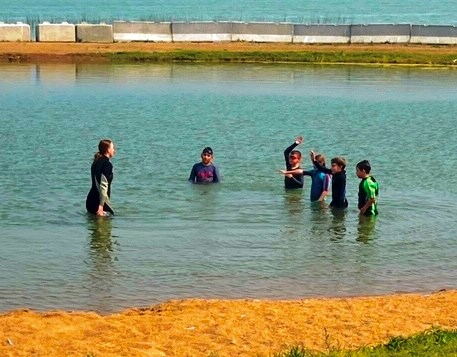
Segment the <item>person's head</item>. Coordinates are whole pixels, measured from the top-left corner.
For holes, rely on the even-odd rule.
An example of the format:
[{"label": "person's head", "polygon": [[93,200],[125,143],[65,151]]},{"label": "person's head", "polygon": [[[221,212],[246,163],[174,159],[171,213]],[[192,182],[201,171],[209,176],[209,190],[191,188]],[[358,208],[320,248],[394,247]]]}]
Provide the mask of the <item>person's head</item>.
[{"label": "person's head", "polygon": [[361,178],[365,178],[370,175],[371,169],[371,165],[368,160],[361,160],[356,166],[356,173],[357,177]]},{"label": "person's head", "polygon": [[301,156],[301,152],[297,150],[292,150],[289,155],[289,162],[292,167],[298,166],[300,164],[302,155]]},{"label": "person's head", "polygon": [[340,173],[338,172],[344,171],[344,170],[346,166],[346,161],[344,158],[340,157],[336,157],[331,159],[331,169],[333,174]]},{"label": "person's head", "polygon": [[211,147],[205,147],[202,152],[201,155],[202,162],[204,165],[208,165],[212,162],[213,158],[213,151]]},{"label": "person's head", "polygon": [[318,154],[316,155],[315,156],[315,161],[319,163],[320,165],[325,166],[326,164],[326,159],[324,155]]},{"label": "person's head", "polygon": [[105,156],[109,158],[112,158],[115,154],[115,149],[113,141],[109,139],[101,139],[98,145],[98,151],[95,155],[94,158],[94,162],[98,160],[100,157]]}]

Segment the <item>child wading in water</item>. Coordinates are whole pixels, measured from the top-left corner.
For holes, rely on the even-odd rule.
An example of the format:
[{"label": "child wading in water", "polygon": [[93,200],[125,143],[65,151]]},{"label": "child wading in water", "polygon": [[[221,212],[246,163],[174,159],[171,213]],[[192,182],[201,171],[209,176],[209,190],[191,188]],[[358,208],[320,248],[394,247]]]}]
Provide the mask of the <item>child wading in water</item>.
[{"label": "child wading in water", "polygon": [[303,187],[303,173],[300,167],[301,161],[302,156],[300,151],[293,149],[303,142],[303,138],[300,136],[298,136],[293,144],[286,148],[284,152],[284,157],[286,166],[286,170],[280,170],[280,172],[284,174],[284,184],[286,189],[295,189]]},{"label": "child wading in water", "polygon": [[348,204],[346,197],[346,174],[345,170],[346,164],[346,160],[341,157],[336,157],[331,160],[331,169],[325,168],[327,167],[321,165],[316,159],[316,155],[312,150],[310,155],[314,165],[318,170],[327,174],[332,174],[332,200],[329,206],[333,208],[340,208],[342,209],[347,208]]},{"label": "child wading in water", "polygon": [[[288,171],[284,170],[281,170],[281,173],[285,174],[301,174],[305,176],[310,176],[312,181],[310,192],[310,198],[311,202],[324,202],[328,194],[329,189],[331,180],[331,175],[324,172],[320,171],[314,166],[314,168],[308,171],[306,171],[300,168],[298,169]],[[321,166],[325,167],[325,156],[319,154],[315,154],[315,159]],[[312,157],[310,152],[311,161],[314,161],[314,157]]]},{"label": "child wading in water", "polygon": [[376,180],[370,174],[371,170],[371,166],[368,160],[363,160],[356,165],[356,174],[361,180],[359,185],[358,198],[358,206],[361,215],[370,216],[374,216],[378,214],[377,203],[379,192],[379,186]]},{"label": "child wading in water", "polygon": [[201,161],[193,165],[190,175],[188,180],[193,183],[216,183],[220,182],[220,176],[218,168],[213,164],[213,151],[211,147],[205,147],[201,154]]}]

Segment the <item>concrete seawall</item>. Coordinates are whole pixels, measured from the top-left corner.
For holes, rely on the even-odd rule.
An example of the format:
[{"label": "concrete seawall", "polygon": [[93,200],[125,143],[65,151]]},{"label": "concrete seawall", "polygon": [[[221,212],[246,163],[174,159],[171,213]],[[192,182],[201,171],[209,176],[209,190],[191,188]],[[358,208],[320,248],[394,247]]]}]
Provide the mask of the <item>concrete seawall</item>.
[{"label": "concrete seawall", "polygon": [[92,43],[129,42],[207,42],[238,41],[268,43],[283,43],[332,44],[345,43],[364,44],[368,43],[379,44],[383,43],[400,44],[424,44],[457,45],[457,26],[400,24],[374,24],[328,25],[256,22],[232,22],[228,21],[214,22],[210,21],[176,22],[114,21],[113,24],[72,24],[64,22],[59,24],[44,22],[36,26],[36,38],[32,40],[30,25],[21,23],[13,24],[0,23],[0,41],[11,42],[22,42],[34,40],[38,42],[83,42]]},{"label": "concrete seawall", "polygon": [[453,45],[457,44],[457,28],[454,26],[440,26],[418,25],[411,25],[411,36],[410,43],[421,44],[440,44]]},{"label": "concrete seawall", "polygon": [[293,43],[310,43],[308,44],[317,43],[325,43],[329,44],[334,43],[349,43],[351,39],[351,25],[294,25],[293,32],[293,37],[292,39]]},{"label": "concrete seawall", "polygon": [[143,42],[172,42],[171,22],[140,22],[134,21],[130,22],[122,21],[115,21],[113,24],[113,42],[132,42],[136,41]]},{"label": "concrete seawall", "polygon": [[232,41],[232,22],[192,22],[188,23],[182,22],[177,22],[171,24],[172,32],[172,38],[173,42],[209,42]]},{"label": "concrete seawall", "polygon": [[113,42],[113,26],[105,24],[77,24],[76,27],[76,42],[95,43],[108,43]]},{"label": "concrete seawall", "polygon": [[76,42],[76,25],[64,22],[60,24],[51,24],[45,21],[44,23],[37,25],[36,36],[36,42]]},{"label": "concrete seawall", "polygon": [[408,43],[410,40],[410,31],[411,25],[407,24],[402,25],[386,24],[371,24],[366,25],[351,25],[350,43]]},{"label": "concrete seawall", "polygon": [[30,25],[21,23],[11,24],[0,23],[0,41],[5,42],[27,42],[31,40]]}]

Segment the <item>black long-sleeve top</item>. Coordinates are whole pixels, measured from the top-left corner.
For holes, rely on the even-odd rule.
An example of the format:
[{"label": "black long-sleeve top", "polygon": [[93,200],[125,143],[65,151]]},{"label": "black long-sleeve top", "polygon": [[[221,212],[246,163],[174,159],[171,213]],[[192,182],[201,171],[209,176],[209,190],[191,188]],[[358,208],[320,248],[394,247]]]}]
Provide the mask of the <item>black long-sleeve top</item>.
[{"label": "black long-sleeve top", "polygon": [[92,185],[86,200],[86,207],[88,211],[94,214],[97,212],[99,205],[104,206],[104,211],[114,213],[112,207],[110,200],[111,190],[111,183],[113,179],[113,167],[107,156],[102,156],[94,162],[91,167],[91,175]]},{"label": "black long-sleeve top", "polygon": [[[286,190],[287,189],[293,189],[302,188],[304,183],[304,177],[302,173],[298,173],[296,174],[292,174],[292,177],[284,177],[284,182]],[[292,168],[289,161],[289,156],[292,151],[298,144],[294,142],[294,143],[285,149],[284,154],[286,168],[289,172]],[[295,168],[300,170],[300,167]]]},{"label": "black long-sleeve top", "polygon": [[331,169],[327,168],[328,167],[323,166],[316,161],[312,162],[318,170],[328,174],[332,174],[332,200],[329,207],[341,208],[345,208],[348,206],[348,202],[346,198],[346,174],[345,169],[337,173],[332,173]]}]

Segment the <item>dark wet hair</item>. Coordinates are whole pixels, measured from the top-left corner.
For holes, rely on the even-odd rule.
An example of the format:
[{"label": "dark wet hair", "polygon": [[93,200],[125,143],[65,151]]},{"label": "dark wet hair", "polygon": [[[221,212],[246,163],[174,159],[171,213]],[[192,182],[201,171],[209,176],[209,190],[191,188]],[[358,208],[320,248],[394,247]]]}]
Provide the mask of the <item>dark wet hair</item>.
[{"label": "dark wet hair", "polygon": [[363,171],[368,174],[371,172],[371,165],[368,160],[361,160],[356,166],[359,170]]},{"label": "dark wet hair", "polygon": [[300,160],[302,156],[302,155],[300,151],[298,150],[292,150],[289,155],[290,156],[294,154],[296,154]]},{"label": "dark wet hair", "polygon": [[347,163],[345,159],[341,157],[336,157],[331,159],[331,164],[335,164],[341,167],[343,168],[341,169],[345,169]]},{"label": "dark wet hair", "polygon": [[208,154],[213,155],[213,149],[210,147],[206,147],[202,150],[202,154],[206,154],[204,153]]},{"label": "dark wet hair", "polygon": [[100,150],[96,153],[95,153],[93,162],[95,163],[96,161],[106,154],[111,144],[113,143],[112,140],[108,139],[101,139],[98,145],[98,150]]}]

